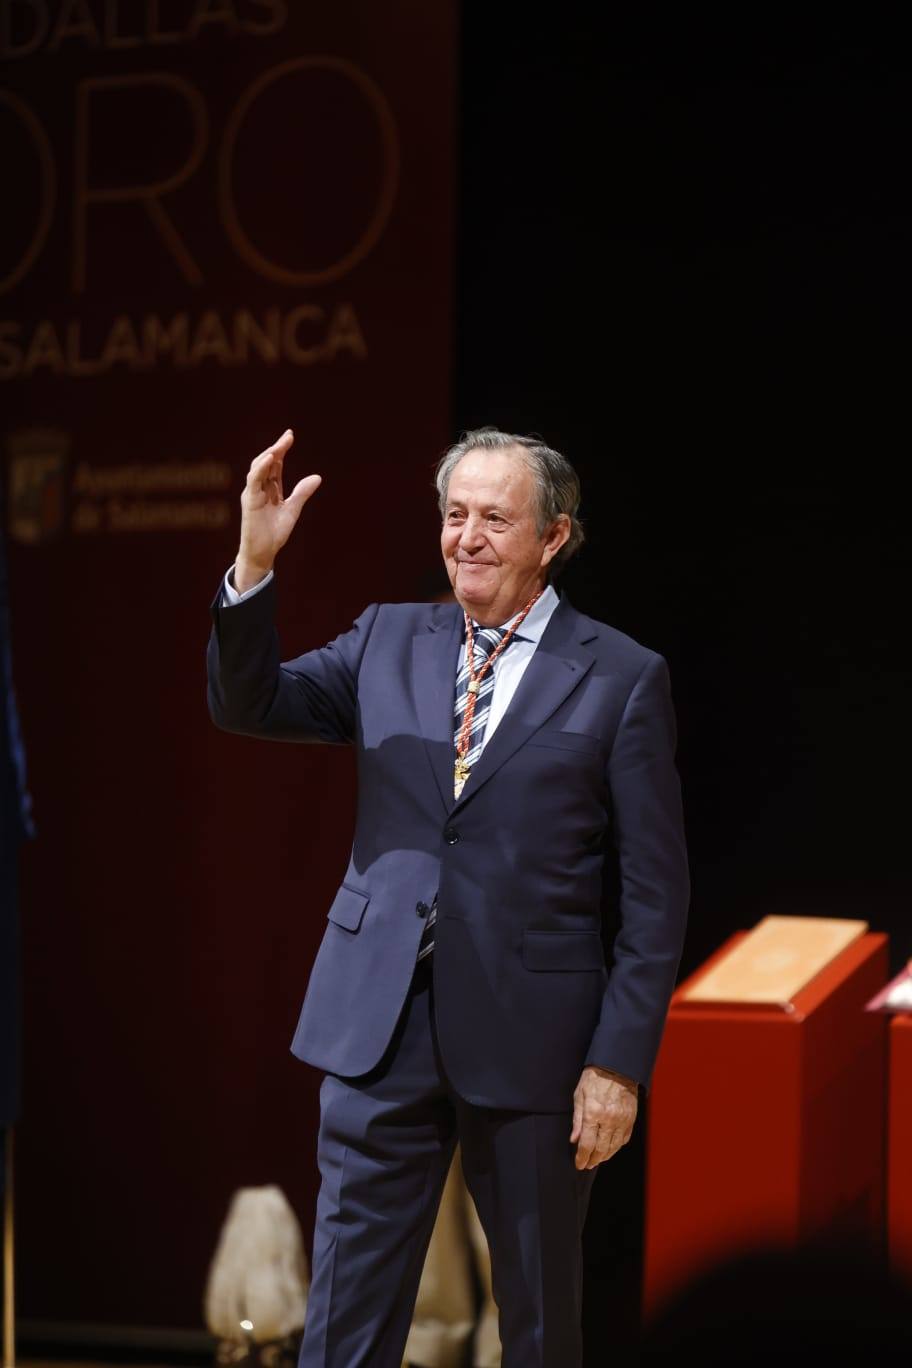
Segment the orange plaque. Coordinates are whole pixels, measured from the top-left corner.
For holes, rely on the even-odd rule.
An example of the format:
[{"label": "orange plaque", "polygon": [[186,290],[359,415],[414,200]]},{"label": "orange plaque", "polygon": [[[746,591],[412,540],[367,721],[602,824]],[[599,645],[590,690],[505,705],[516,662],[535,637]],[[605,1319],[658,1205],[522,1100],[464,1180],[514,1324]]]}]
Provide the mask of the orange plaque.
[{"label": "orange plaque", "polygon": [[778,1006],[788,1010],[795,995],[831,961],[868,930],[868,923],[860,920],[771,915],[764,918],[725,955],[679,995],[685,1002],[748,1004]]}]

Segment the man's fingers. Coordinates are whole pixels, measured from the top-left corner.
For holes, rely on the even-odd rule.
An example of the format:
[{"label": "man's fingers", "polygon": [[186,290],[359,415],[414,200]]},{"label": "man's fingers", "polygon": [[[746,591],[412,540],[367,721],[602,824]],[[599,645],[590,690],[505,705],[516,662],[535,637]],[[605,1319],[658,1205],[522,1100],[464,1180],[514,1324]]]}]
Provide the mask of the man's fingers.
[{"label": "man's fingers", "polygon": [[623,1146],[629,1142],[632,1134],[632,1126],[623,1131],[599,1129],[598,1141],[587,1168],[593,1168],[613,1157]]},{"label": "man's fingers", "polygon": [[586,1168],[592,1169],[611,1158],[620,1146],[618,1132],[613,1130],[600,1130],[597,1143]]},{"label": "man's fingers", "polygon": [[270,455],[274,458],[282,459],[293,444],[294,438],[291,428],[289,428],[269,447],[261,455]]},{"label": "man's fingers", "polygon": [[584,1121],[577,1147],[576,1167],[581,1170],[587,1168],[597,1142],[598,1129],[595,1123]]},{"label": "man's fingers", "polygon": [[322,477],[318,474],[312,474],[300,480],[285,501],[286,505],[297,517],[304,505],[318,489],[322,481]]},{"label": "man's fingers", "polygon": [[574,1094],[573,1126],[571,1134],[571,1143],[577,1143],[576,1169],[592,1169],[613,1156],[621,1146],[630,1140],[636,1113],[636,1095],[631,1093],[632,1083],[628,1086],[614,1078],[603,1077],[595,1067],[584,1070]]},{"label": "man's fingers", "polygon": [[284,457],[293,443],[294,439],[291,429],[287,429],[277,441],[262,451],[252,462],[248,475],[248,483],[260,484],[266,480],[280,474]]}]

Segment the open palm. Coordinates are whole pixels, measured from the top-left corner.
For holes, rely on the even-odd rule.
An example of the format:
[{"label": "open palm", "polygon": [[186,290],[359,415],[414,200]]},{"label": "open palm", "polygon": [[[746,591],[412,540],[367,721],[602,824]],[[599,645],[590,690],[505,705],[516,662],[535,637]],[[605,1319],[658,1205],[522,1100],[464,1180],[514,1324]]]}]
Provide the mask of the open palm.
[{"label": "open palm", "polygon": [[276,442],[257,456],[251,465],[241,500],[242,517],[240,546],[235,567],[235,587],[241,592],[258,582],[272,569],[276,556],[287,541],[306,503],[320,485],[322,476],[314,474],[305,477],[298,482],[288,496],[284,495],[283,465],[285,457],[295,440],[289,428]]}]

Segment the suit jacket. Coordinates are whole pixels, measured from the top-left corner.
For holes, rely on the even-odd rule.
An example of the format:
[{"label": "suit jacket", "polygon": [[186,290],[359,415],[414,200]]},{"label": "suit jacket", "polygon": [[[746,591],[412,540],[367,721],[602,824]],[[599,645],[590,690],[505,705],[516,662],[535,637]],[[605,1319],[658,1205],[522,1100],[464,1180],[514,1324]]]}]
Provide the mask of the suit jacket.
[{"label": "suit jacket", "polygon": [[[353,744],[359,761],[357,817],[349,867],[331,907],[292,1046],[296,1055],[328,1072],[355,1077],[377,1065],[391,1037],[413,973],[427,908],[438,893],[433,970],[439,1043],[447,1073],[459,1094],[476,1105],[535,1111],[565,1111],[583,1066],[589,1062],[649,1082],[680,957],[689,891],[679,783],[674,764],[675,727],[665,660],[619,632],[582,615],[561,599],[502,719],[457,800],[453,796],[453,704],[464,614],[453,604],[373,604],[347,631],[326,646],[282,664],[274,621],[275,582],[250,598],[224,610],[217,597],[209,653],[209,706],[215,724],[231,732],[297,741]],[[618,893],[603,942],[605,887]]]}]

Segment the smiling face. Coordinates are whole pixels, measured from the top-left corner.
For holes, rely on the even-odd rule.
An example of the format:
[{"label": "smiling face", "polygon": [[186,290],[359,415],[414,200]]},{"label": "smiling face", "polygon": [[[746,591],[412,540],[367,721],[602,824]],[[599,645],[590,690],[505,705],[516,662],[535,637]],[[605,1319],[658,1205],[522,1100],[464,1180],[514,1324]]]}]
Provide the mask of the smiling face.
[{"label": "smiling face", "polygon": [[444,511],[441,546],[447,572],[457,601],[482,626],[500,626],[520,611],[546,580],[548,565],[570,534],[570,517],[562,513],[550,526],[539,532],[535,481],[525,460],[515,449],[468,451],[451,473]]}]

